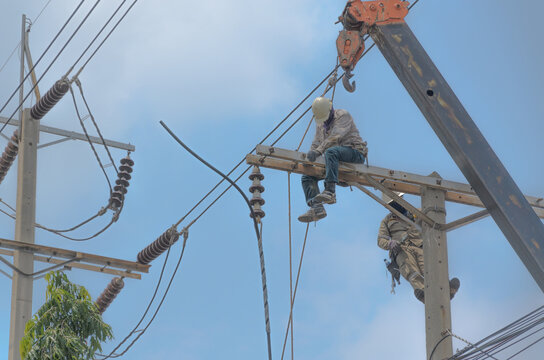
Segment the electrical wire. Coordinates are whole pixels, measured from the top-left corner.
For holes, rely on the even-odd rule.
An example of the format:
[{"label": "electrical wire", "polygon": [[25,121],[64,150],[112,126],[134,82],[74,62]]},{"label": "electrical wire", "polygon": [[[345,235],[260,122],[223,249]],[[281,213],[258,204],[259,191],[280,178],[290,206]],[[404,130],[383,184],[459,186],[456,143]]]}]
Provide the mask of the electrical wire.
[{"label": "electrical wire", "polygon": [[[31,74],[35,68],[41,61],[45,55],[49,50],[53,44],[57,39],[74,16],[85,1],[86,0],[81,0],[80,2],[60,29],[49,44],[44,51],[40,56],[37,61],[34,65],[29,71],[23,80],[19,85],[13,92],[9,98],[4,105],[0,109],[0,114],[9,103],[13,97],[21,87],[26,80]],[[0,133],[2,132],[7,123],[0,129]],[[21,103],[17,108],[14,113],[23,105]],[[56,57],[51,64],[56,60]],[[26,97],[23,101],[24,104]],[[64,48],[60,51],[62,52]],[[33,88],[31,92],[35,89]],[[46,70],[46,73],[49,68]]]},{"label": "electrical wire", "polygon": [[[334,69],[317,85],[279,122],[259,143],[260,144],[264,143],[274,132],[290,118],[293,113],[297,111],[304,102],[329,78],[336,69]],[[182,222],[215,190],[226,180],[222,179],[193,206],[175,225],[176,227]],[[242,164],[246,161],[244,157],[240,162],[233,167],[226,175],[229,176]],[[238,179],[250,169],[250,166],[244,172]],[[249,153],[251,153],[256,150],[255,146]],[[214,202],[218,200],[218,197]]]},{"label": "electrical wire", "polygon": [[[75,82],[79,89],[88,113],[95,128],[98,134],[107,153],[112,165],[116,172],[118,174],[118,170],[115,164],[115,162],[107,145],[104,139],[93,114],[84,95],[80,80],[78,79],[77,78]],[[86,136],[89,142],[90,142],[90,137]],[[111,187],[110,185],[110,189],[111,191]]]},{"label": "electrical wire", "polygon": [[[4,69],[6,65],[12,57],[18,48],[21,46],[22,40],[20,40],[6,60],[0,68],[0,73]],[[44,11],[48,6],[51,2],[53,0],[49,0],[41,10],[34,21],[31,21],[31,25],[34,25],[38,20]],[[30,25],[28,29],[27,31],[30,31]],[[18,89],[14,90],[17,91]]]},{"label": "electrical wire", "polygon": [[187,151],[205,165],[228,181],[231,185],[235,187],[237,191],[241,194],[249,208],[253,222],[257,238],[260,261],[264,304],[265,320],[265,324],[267,337],[268,355],[268,359],[272,360],[270,321],[266,279],[266,275],[264,257],[264,253],[262,243],[262,234],[259,230],[257,217],[246,194],[241,190],[237,184],[226,175],[224,174],[197,154],[179,139],[166,125],[162,120],[160,123],[171,136]]},{"label": "electrical wire", "polygon": [[70,92],[72,96],[74,107],[81,126],[87,140],[103,173],[105,177],[109,187],[110,193],[110,197],[113,192],[113,190],[111,182],[104,166],[89,136],[81,116],[78,108],[74,92],[70,84]]},{"label": "electrical wire", "polygon": [[[5,124],[0,129],[0,134],[3,130],[9,124],[13,117],[22,106],[27,99],[33,92],[43,78],[67,46],[83,25],[99,3],[102,1],[98,0],[96,2],[72,34],[52,61],[48,66],[29,92],[27,94],[19,104],[15,110],[10,116]],[[18,89],[23,85],[24,79],[23,82],[19,85]],[[27,77],[31,74],[31,70],[27,76]],[[36,65],[36,63],[33,67],[33,70]],[[4,109],[2,108],[0,112]]]},{"label": "electrical wire", "polygon": [[98,46],[86,61],[81,67],[76,74],[75,77],[78,77],[79,75],[90,61],[96,54],[101,47],[102,47],[105,42],[117,27],[130,11],[133,7],[138,1],[139,0],[134,0],[133,2],[124,13]]},{"label": "electrical wire", "polygon": [[151,307],[158,292],[164,273],[168,260],[171,248],[169,247],[166,254],[165,259],[162,266],[158,281],[153,294],[144,312],[139,321],[124,339],[111,351],[109,355],[98,354],[99,356],[103,356],[104,360],[110,357],[115,357],[119,356],[114,353],[119,348],[136,332],[138,328],[145,318]]},{"label": "electrical wire", "polygon": [[[491,357],[525,340],[544,329],[544,326],[526,335],[525,334],[540,325],[544,324],[544,306],[541,307],[524,316],[476,343],[472,344],[457,352],[451,359],[474,360]],[[513,355],[509,359],[513,358],[530,347],[543,339],[538,339]]]},{"label": "electrical wire", "polygon": [[124,4],[125,4],[126,0],[123,0],[110,17],[95,36],[72,66],[70,68],[67,72],[65,76],[68,76],[75,67],[79,61],[83,58],[86,53],[92,46],[101,34],[118,12]]}]

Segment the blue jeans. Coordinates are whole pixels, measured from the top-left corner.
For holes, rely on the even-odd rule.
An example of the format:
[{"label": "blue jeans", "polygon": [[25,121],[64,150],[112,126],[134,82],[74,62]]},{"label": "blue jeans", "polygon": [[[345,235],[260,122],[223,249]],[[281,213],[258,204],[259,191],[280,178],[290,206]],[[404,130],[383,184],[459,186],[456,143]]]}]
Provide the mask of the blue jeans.
[{"label": "blue jeans", "polygon": [[[334,146],[326,150],[323,155],[324,155],[326,167],[325,182],[329,182],[338,183],[338,171],[339,161],[354,163],[364,163],[364,156],[358,151],[350,147],[344,146]],[[306,175],[302,175],[301,181],[307,204],[311,206],[310,202],[316,195],[320,193],[318,183],[319,178]]]}]

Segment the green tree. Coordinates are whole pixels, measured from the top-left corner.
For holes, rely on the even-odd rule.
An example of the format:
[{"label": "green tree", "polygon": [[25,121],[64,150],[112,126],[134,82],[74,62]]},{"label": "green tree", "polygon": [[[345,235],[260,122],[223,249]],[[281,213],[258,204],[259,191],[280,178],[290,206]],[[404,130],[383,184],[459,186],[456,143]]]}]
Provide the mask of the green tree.
[{"label": "green tree", "polygon": [[97,307],[93,302],[88,292],[84,287],[71,283],[65,274],[57,271],[48,273],[45,278],[48,284],[46,292],[46,302],[28,322],[25,327],[25,335],[22,339],[20,345],[21,357],[25,360],[82,360],[92,359],[97,351],[101,351],[101,342],[113,338],[111,327],[103,321]]}]

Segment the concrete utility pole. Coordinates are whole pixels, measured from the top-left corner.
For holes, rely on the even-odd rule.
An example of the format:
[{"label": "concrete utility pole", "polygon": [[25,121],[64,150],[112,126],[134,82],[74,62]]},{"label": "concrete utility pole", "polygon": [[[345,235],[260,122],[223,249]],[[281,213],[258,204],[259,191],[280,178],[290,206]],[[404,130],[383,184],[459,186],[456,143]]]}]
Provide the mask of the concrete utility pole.
[{"label": "concrete utility pole", "polygon": [[[37,146],[39,138],[39,121],[31,118],[29,109],[25,109],[22,117],[18,159],[18,179],[16,209],[15,241],[29,243],[35,243],[36,192]],[[33,277],[14,271],[12,282],[12,291],[10,329],[9,352],[9,360],[19,360],[20,356],[18,344],[23,336],[26,323],[32,315]],[[22,272],[29,274],[34,273],[34,254],[16,250],[14,254],[14,265]]]},{"label": "concrete utility pole", "polygon": [[[447,239],[444,229],[437,229],[427,223],[423,222],[422,227],[424,257],[425,311],[426,347],[428,360],[433,351],[433,359],[444,359],[453,356],[452,340],[449,336],[443,340],[442,339],[451,329],[451,319],[450,296],[448,266]],[[446,217],[445,202],[445,191],[431,187],[423,186],[421,197],[422,211],[438,224],[445,224]],[[436,172],[430,176],[441,178]]]}]

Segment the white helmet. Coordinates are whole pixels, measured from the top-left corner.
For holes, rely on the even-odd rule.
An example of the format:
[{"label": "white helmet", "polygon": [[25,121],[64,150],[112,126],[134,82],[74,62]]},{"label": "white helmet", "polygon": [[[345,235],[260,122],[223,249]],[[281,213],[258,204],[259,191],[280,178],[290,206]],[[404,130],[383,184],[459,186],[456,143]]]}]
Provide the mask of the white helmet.
[{"label": "white helmet", "polygon": [[323,97],[317,97],[312,104],[312,111],[314,115],[316,123],[321,124],[329,118],[332,107],[332,102],[330,99]]}]

